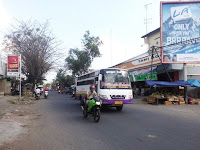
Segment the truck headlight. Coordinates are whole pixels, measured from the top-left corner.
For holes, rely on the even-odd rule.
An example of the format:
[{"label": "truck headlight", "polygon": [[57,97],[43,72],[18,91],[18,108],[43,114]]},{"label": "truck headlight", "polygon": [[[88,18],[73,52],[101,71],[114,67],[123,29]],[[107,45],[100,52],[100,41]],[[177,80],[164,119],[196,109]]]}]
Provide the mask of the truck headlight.
[{"label": "truck headlight", "polygon": [[108,99],[106,95],[100,95],[100,97],[104,99]]},{"label": "truck headlight", "polygon": [[100,105],[100,101],[99,101],[95,103],[97,104],[95,105]]}]

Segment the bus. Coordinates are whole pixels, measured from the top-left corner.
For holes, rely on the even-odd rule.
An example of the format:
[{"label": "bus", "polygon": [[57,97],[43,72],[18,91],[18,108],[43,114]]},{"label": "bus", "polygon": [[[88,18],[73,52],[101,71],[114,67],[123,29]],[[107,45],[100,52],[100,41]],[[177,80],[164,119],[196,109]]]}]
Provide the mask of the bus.
[{"label": "bus", "polygon": [[132,104],[133,102],[133,98],[131,85],[129,77],[128,71],[124,69],[114,68],[110,68],[106,69],[102,69],[94,71],[91,72],[80,76],[76,78],[76,99],[83,101],[86,97],[87,91],[89,91],[90,85],[95,85],[96,91],[101,100],[103,105],[107,105],[109,106],[116,107],[117,110],[122,110],[124,104]]}]

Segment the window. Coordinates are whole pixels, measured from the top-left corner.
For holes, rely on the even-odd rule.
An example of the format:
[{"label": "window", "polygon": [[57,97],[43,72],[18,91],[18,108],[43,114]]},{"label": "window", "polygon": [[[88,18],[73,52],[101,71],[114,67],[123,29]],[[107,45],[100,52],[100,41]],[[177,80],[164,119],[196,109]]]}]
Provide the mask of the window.
[{"label": "window", "polygon": [[93,77],[95,76],[95,72],[90,73],[79,77],[78,76],[78,80],[81,80]]},{"label": "window", "polygon": [[87,80],[85,81],[77,82],[77,86],[86,85],[90,85],[94,84],[94,80]]}]

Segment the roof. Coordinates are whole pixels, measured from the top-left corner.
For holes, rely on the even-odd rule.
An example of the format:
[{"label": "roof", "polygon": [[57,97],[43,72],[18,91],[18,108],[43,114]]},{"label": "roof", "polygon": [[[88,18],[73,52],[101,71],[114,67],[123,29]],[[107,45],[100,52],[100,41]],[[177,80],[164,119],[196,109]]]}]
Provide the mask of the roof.
[{"label": "roof", "polygon": [[145,35],[144,35],[140,38],[144,38],[149,36],[155,33],[156,32],[160,31],[160,27],[150,32]]},{"label": "roof", "polygon": [[146,80],[146,82],[149,86],[160,87],[165,87],[180,86],[191,86],[191,84],[183,81],[181,80],[174,82],[160,81],[158,81]]},{"label": "roof", "polygon": [[186,81],[191,84],[192,87],[200,87],[200,82],[198,80],[194,79],[190,79]]},{"label": "roof", "polygon": [[110,67],[108,68],[113,68],[122,64],[135,60],[139,58],[146,53],[148,52],[143,52],[143,53],[129,59],[120,63]]}]

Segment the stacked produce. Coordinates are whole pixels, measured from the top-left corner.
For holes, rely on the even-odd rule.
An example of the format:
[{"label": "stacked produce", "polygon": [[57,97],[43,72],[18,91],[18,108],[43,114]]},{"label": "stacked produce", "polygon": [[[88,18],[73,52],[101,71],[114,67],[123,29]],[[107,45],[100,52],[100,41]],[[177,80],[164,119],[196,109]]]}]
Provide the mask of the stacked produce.
[{"label": "stacked produce", "polygon": [[165,105],[170,105],[174,104],[175,106],[175,104],[184,105],[185,103],[184,98],[178,95],[168,92],[155,92],[153,93],[149,96],[146,98],[146,101],[149,103],[155,103],[156,101],[156,99],[161,99],[165,100]]}]

